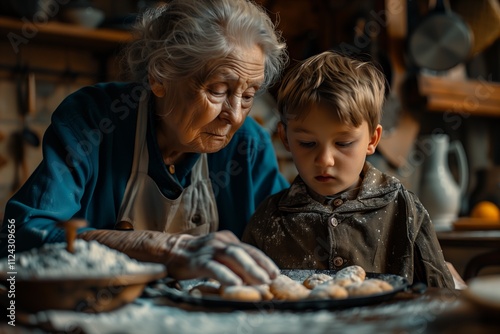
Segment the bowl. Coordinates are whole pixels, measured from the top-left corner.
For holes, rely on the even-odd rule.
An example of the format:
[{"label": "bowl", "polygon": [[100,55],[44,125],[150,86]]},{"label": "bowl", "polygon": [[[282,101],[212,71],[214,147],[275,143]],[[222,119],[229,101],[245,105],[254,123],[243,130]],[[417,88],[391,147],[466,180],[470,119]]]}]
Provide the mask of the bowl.
[{"label": "bowl", "polygon": [[58,223],[55,225],[65,230],[66,242],[47,243],[38,248],[30,249],[16,254],[15,261],[10,256],[0,261],[0,303],[10,311],[14,307],[30,312],[36,312],[49,309],[62,310],[70,310],[91,313],[110,311],[129,303],[141,295],[148,283],[166,276],[166,267],[159,263],[140,262],[129,257],[126,254],[93,240],[88,241],[81,239],[75,240],[77,229],[87,226],[87,221],[80,219],[74,219]]},{"label": "bowl", "polygon": [[[46,310],[69,310],[88,313],[95,313],[111,311],[131,302],[140,296],[148,283],[164,277],[166,273],[165,267],[160,264],[149,264],[142,273],[120,275],[113,277],[76,278],[22,279],[18,278],[7,280],[11,277],[3,273],[0,274],[0,284],[5,286],[0,291],[1,304],[7,308],[14,299],[16,309],[31,312],[36,312]],[[15,298],[10,294],[15,290]]]},{"label": "bowl", "polygon": [[66,22],[82,26],[88,28],[94,28],[101,24],[105,17],[104,13],[102,10],[89,6],[85,7],[71,7],[63,9],[62,14],[61,12],[62,19]]},{"label": "bowl", "polygon": [[468,288],[463,291],[463,295],[470,301],[482,308],[486,310],[498,312],[500,311],[500,275],[493,274],[495,275],[489,275],[479,276],[471,279],[467,281]]}]

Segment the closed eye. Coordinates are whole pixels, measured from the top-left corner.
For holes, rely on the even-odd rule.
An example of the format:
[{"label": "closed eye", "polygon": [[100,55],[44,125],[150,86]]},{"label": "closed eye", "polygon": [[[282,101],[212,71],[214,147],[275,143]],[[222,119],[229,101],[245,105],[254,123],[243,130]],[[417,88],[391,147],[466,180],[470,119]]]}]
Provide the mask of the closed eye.
[{"label": "closed eye", "polygon": [[351,142],[337,142],[336,145],[342,147],[347,147],[353,144],[352,140]]},{"label": "closed eye", "polygon": [[222,91],[213,90],[209,90],[210,94],[211,94],[216,97],[221,97],[225,96],[227,92],[226,90]]},{"label": "closed eye", "polygon": [[299,144],[300,146],[308,148],[314,147],[315,143],[316,142],[304,142],[300,141]]}]

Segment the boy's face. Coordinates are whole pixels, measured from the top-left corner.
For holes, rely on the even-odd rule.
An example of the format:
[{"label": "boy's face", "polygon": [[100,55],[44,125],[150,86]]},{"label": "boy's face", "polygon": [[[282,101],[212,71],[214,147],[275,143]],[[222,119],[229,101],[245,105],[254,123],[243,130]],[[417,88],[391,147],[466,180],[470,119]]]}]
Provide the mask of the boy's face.
[{"label": "boy's face", "polygon": [[287,150],[290,151],[294,162],[301,177],[308,186],[317,193],[324,196],[334,195],[358,184],[360,173],[364,165],[366,156],[374,153],[382,132],[382,128],[379,124],[374,133],[369,133],[368,124],[366,120],[357,128],[341,123],[327,106],[321,104],[312,106],[306,118],[302,120],[289,120],[286,129],[280,123],[279,130],[280,136]]}]

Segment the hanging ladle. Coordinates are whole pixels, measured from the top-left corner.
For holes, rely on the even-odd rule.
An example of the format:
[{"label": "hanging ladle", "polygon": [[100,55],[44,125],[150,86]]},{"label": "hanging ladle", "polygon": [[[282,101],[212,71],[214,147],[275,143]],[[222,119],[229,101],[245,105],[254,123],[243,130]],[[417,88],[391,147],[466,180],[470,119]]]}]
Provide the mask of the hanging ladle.
[{"label": "hanging ladle", "polygon": [[19,78],[17,82],[18,108],[22,124],[22,129],[16,131],[11,134],[8,142],[7,149],[13,160],[15,168],[14,173],[14,179],[11,187],[11,191],[14,192],[18,190],[20,186],[24,183],[28,176],[28,168],[25,159],[25,149],[24,144],[27,143],[35,147],[40,146],[40,140],[37,134],[29,128],[26,122],[26,116],[28,112],[34,110],[35,88],[34,90],[35,80],[34,73],[23,71],[23,73],[27,73],[26,78],[24,75]]}]

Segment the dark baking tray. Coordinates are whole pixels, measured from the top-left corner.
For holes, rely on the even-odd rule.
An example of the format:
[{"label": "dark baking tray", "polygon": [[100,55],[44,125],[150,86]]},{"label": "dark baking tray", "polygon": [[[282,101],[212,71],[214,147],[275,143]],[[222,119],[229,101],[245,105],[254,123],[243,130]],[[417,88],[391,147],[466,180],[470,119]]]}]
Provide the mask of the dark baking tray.
[{"label": "dark baking tray", "polygon": [[[294,310],[298,311],[328,309],[337,309],[368,305],[374,304],[389,300],[397,293],[406,290],[409,286],[408,280],[400,276],[389,274],[367,273],[367,278],[377,278],[388,282],[395,288],[392,291],[360,297],[350,297],[346,299],[328,299],[324,300],[316,299],[308,299],[296,301],[284,301],[276,300],[256,302],[249,302],[228,300],[213,296],[196,297],[189,294],[188,290],[205,280],[187,280],[178,282],[179,288],[163,287],[162,295],[175,303],[186,303],[195,306],[214,308],[245,310],[253,309],[270,311],[271,310]],[[309,276],[315,273],[324,273],[330,275],[334,275],[336,271],[326,270],[282,270],[281,273],[297,281],[301,282]]]}]

